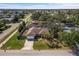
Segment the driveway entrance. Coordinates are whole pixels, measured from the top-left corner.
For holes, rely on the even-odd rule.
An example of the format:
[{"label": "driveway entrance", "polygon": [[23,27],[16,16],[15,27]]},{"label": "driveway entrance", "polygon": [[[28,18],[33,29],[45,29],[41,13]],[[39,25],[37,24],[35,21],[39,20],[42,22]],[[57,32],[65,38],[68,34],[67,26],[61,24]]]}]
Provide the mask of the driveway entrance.
[{"label": "driveway entrance", "polygon": [[23,48],[20,50],[33,50],[33,42],[35,41],[30,41],[26,40],[26,41]]}]

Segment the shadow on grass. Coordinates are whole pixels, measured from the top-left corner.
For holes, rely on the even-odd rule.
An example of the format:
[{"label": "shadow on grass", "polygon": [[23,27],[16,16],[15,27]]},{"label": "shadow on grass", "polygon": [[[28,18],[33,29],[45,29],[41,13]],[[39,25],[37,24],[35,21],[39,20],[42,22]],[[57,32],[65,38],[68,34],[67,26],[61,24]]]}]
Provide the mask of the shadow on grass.
[{"label": "shadow on grass", "polygon": [[72,50],[72,52],[69,52],[76,56],[79,56],[79,51],[77,50]]},{"label": "shadow on grass", "polygon": [[25,36],[17,36],[17,39],[20,40],[26,40],[28,38]]}]

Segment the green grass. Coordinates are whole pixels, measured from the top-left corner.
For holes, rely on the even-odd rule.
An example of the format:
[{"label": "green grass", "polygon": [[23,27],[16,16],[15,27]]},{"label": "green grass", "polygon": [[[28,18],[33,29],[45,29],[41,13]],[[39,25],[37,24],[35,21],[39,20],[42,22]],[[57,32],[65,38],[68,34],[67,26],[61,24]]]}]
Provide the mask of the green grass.
[{"label": "green grass", "polygon": [[10,40],[6,42],[1,48],[2,49],[6,49],[10,50],[8,49],[12,50],[16,49],[20,49],[24,46],[25,40],[18,40],[17,37],[19,33],[17,32],[9,39]]},{"label": "green grass", "polygon": [[49,49],[50,48],[46,43],[44,40],[39,40],[34,42],[33,47],[35,49],[41,50],[45,49]]}]

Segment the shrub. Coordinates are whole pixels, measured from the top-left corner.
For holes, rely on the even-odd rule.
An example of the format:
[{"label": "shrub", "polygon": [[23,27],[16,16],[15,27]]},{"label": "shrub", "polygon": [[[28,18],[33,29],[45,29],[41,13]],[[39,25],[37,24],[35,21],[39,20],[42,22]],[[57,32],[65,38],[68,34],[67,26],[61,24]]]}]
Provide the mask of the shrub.
[{"label": "shrub", "polygon": [[50,32],[46,32],[42,34],[42,38],[50,39],[51,37],[51,36]]}]

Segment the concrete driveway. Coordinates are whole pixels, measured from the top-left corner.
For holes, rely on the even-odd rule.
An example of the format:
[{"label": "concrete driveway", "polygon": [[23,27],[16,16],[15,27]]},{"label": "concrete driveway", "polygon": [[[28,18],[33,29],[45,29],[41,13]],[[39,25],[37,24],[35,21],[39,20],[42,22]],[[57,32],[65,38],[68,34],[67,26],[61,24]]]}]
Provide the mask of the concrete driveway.
[{"label": "concrete driveway", "polygon": [[30,41],[26,40],[26,41],[23,48],[20,50],[33,50],[33,42],[35,41]]}]

